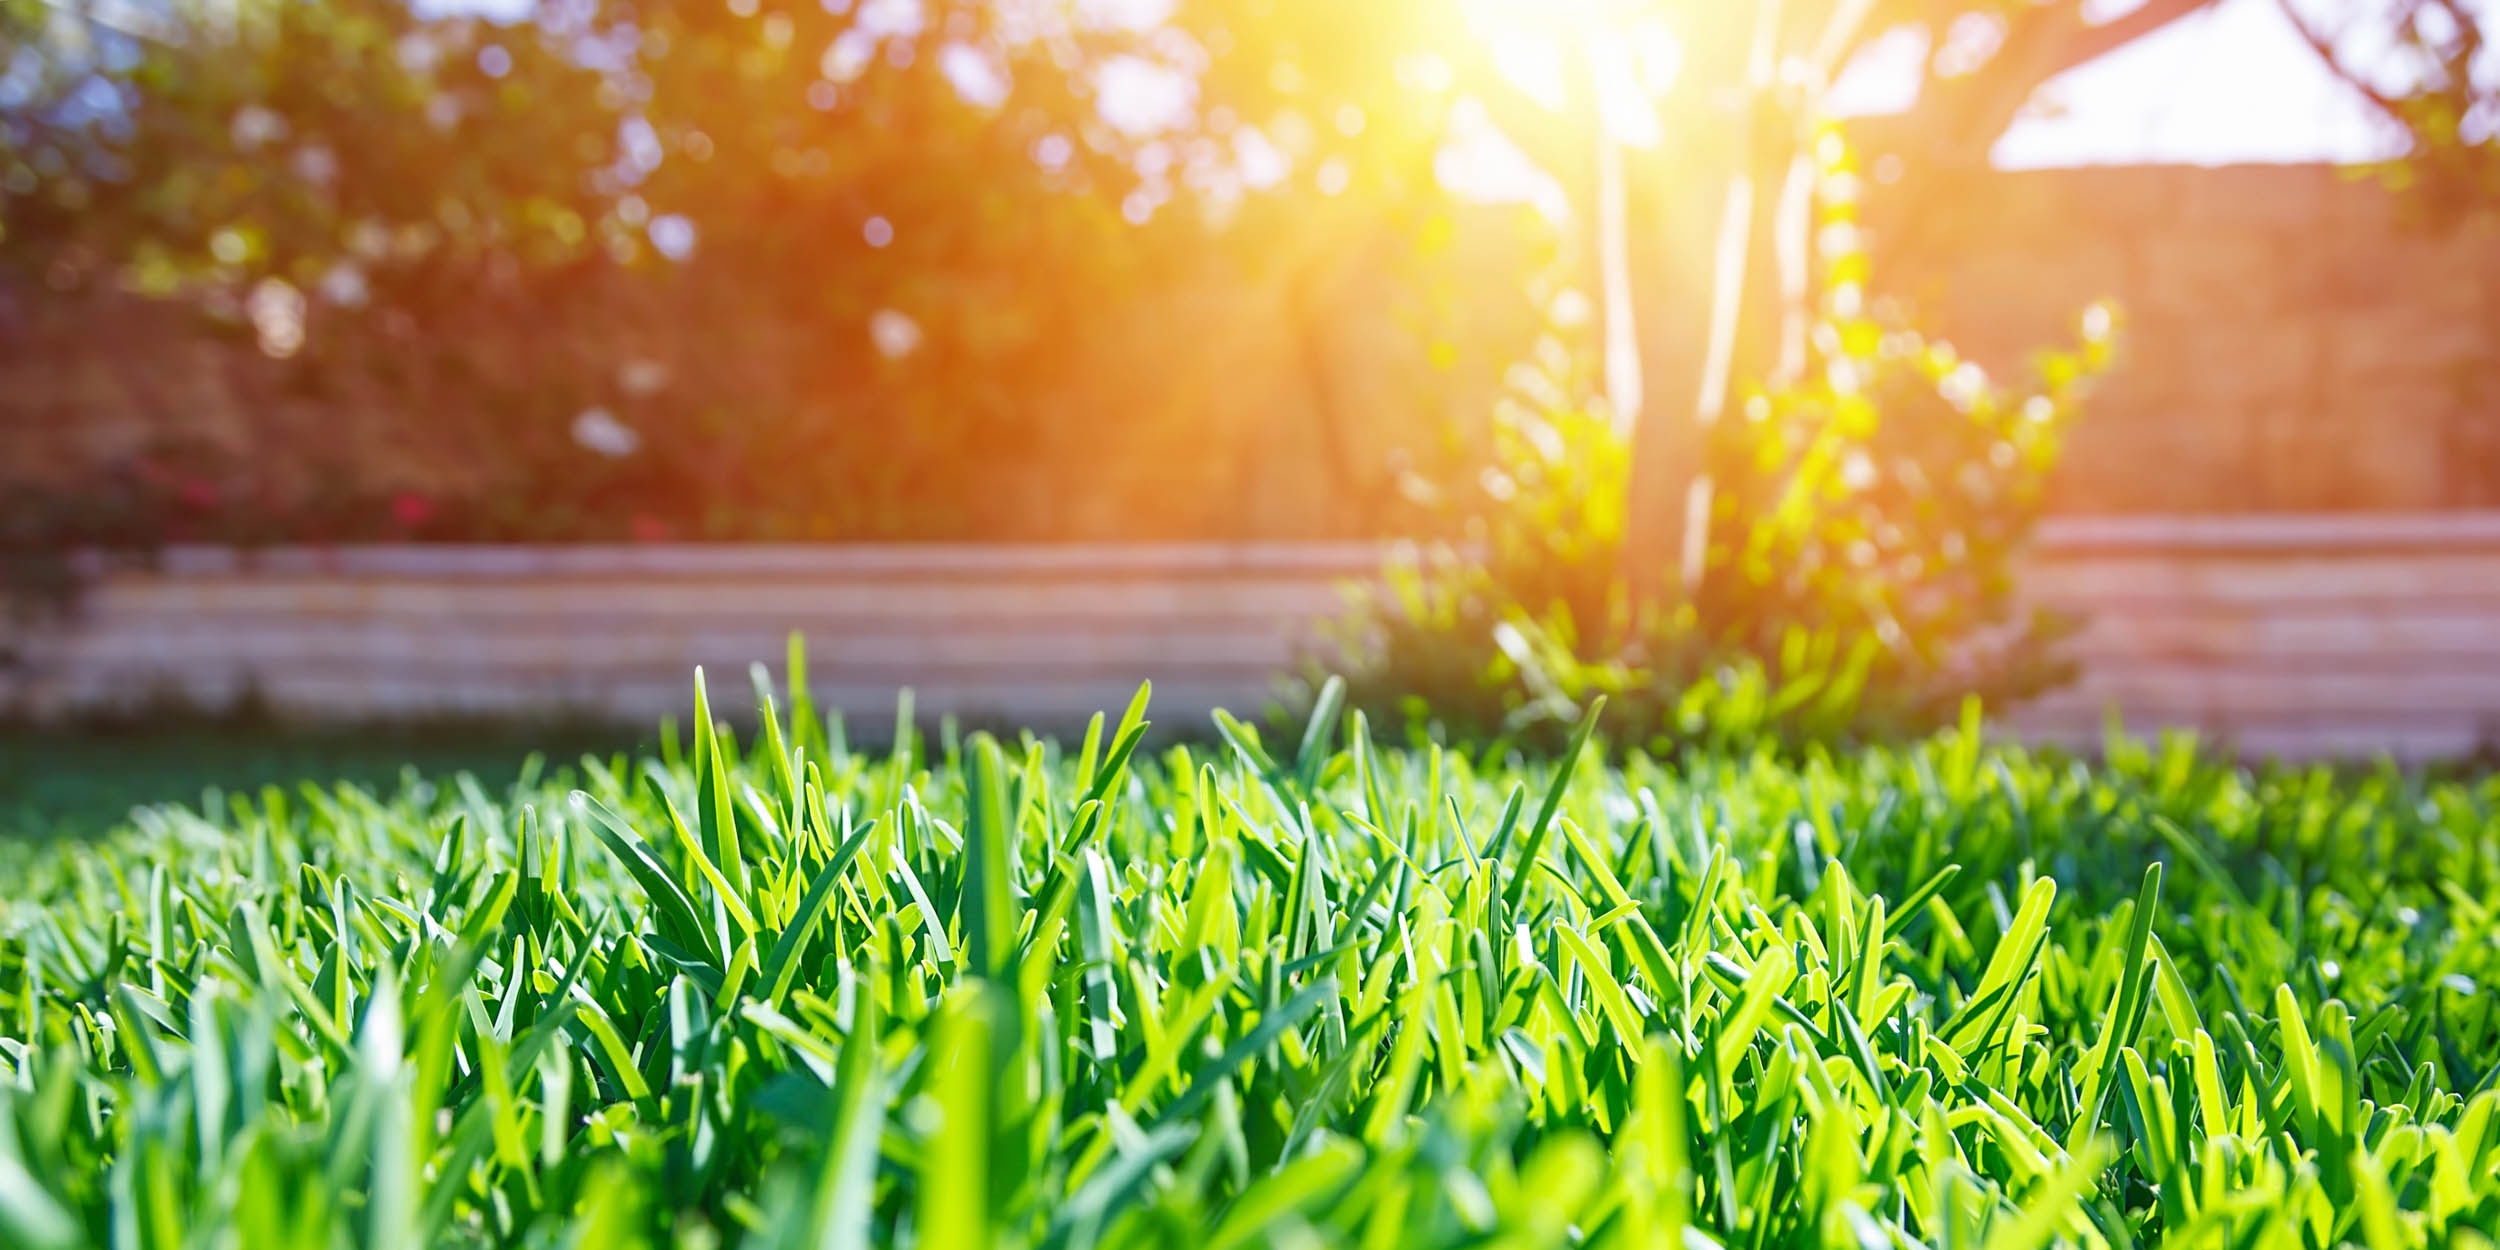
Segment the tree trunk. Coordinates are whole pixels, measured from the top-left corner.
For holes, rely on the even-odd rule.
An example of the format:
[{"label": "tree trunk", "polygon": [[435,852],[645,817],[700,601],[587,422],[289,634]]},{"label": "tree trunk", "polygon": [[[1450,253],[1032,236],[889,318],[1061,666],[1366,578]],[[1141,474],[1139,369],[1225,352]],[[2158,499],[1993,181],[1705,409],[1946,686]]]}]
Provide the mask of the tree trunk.
[{"label": "tree trunk", "polygon": [[1644,172],[1648,203],[1638,241],[1646,247],[1641,298],[1648,414],[1634,432],[1622,576],[1636,601],[1649,601],[1672,588],[1688,596],[1698,591],[1706,563],[1712,493],[1705,463],[1709,437],[1747,379],[1764,379],[1774,365],[1802,365],[1803,325],[1789,323],[1782,297],[1803,278],[1786,273],[1789,259],[1804,257],[1807,238],[1780,238],[1784,227],[1803,235],[1805,216],[1796,212],[1794,173],[1801,168],[1797,118],[1774,97],[1782,8],[1775,0],[1757,8],[1737,74],[1708,72],[1738,59],[1727,55],[1686,66],[1691,79],[1669,100],[1671,146]]},{"label": "tree trunk", "polygon": [[[1791,382],[1806,369],[1811,300],[1813,165],[1804,126],[1816,97],[1871,29],[1917,17],[1918,4],[1860,0],[1761,0],[1742,23],[1738,4],[1716,9],[1725,20],[1688,41],[1684,80],[1668,104],[1669,147],[1638,181],[1648,195],[1633,235],[1645,394],[1634,438],[1621,577],[1637,603],[1652,600],[1672,586],[1688,599],[1699,591],[1707,569],[1713,502],[1706,457],[1712,431],[1747,384]],[[2116,19],[2087,25],[2082,3],[2042,4],[2010,14],[2004,46],[1979,73],[1925,84],[1932,97],[1886,130],[1889,150],[1926,169],[1985,164],[1987,151],[2041,82],[2214,4],[2214,0],[2148,0]]]}]

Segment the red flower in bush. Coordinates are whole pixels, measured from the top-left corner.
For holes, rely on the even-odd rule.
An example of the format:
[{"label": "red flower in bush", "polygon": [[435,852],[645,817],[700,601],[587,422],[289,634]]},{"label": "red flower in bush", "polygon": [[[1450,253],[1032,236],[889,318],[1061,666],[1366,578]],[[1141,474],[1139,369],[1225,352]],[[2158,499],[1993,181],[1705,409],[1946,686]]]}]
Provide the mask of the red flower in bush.
[{"label": "red flower in bush", "polygon": [[403,529],[414,529],[420,527],[433,517],[435,509],[433,503],[422,495],[412,492],[402,492],[391,499],[390,510],[393,518]]},{"label": "red flower in bush", "polygon": [[629,533],[636,542],[666,542],[671,536],[670,528],[664,521],[646,514],[637,514],[629,521]]}]

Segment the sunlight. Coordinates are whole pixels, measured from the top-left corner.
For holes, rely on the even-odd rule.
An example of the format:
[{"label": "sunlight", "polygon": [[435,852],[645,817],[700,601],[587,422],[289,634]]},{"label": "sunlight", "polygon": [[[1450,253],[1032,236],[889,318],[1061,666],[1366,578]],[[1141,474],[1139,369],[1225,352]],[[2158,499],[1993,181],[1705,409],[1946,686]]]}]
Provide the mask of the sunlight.
[{"label": "sunlight", "polygon": [[[1571,110],[1590,121],[1587,140],[1594,150],[1597,180],[1592,216],[1577,220],[1551,175],[1522,156],[1514,165],[1486,159],[1474,171],[1479,191],[1501,182],[1509,197],[1544,204],[1548,219],[1587,230],[1594,245],[1604,314],[1602,351],[1605,407],[1617,432],[1629,432],[1642,412],[1644,384],[1632,296],[1624,149],[1657,149],[1665,138],[1659,107],[1682,66],[1683,46],[1657,4],[1625,0],[1457,0],[1470,33],[1486,45],[1495,70],[1509,85],[1551,113]],[[1440,170],[1445,185],[1456,185],[1449,167]],[[1585,99],[1573,100],[1575,82]]]},{"label": "sunlight", "polygon": [[1571,107],[1571,84],[1584,83],[1608,136],[1618,143],[1638,148],[1654,147],[1660,138],[1655,101],[1667,92],[1681,67],[1682,47],[1660,6],[1617,0],[1458,0],[1458,8],[1470,32],[1487,47],[1495,69],[1504,81],[1551,112]]}]

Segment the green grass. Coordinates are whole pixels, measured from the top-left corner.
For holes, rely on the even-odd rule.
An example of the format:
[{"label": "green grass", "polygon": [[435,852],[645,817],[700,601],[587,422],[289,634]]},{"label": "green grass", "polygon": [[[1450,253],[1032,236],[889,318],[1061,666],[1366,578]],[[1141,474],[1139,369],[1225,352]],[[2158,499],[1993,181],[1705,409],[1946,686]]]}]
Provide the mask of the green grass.
[{"label": "green grass", "polygon": [[161,807],[107,840],[0,849],[0,1246],[66,1246],[1512,1247],[2283,1246],[2464,1244],[2500,1223],[2500,927],[2500,782],[2381,774],[2244,773],[2169,747],[2120,746],[2098,767],[1983,746],[1967,728],[1916,746],[1839,757],[1610,758],[1600,742],[1545,763],[1369,748],[1325,703],[1307,731],[1270,738],[1225,721],[1213,746],[1137,752],[1143,707],[1071,744],[974,738],[855,751],[812,712],[800,682],[746,742],[701,731],[655,757],[591,759],[532,785],[272,789],[211,814]]},{"label": "green grass", "polygon": [[525,775],[535,754],[541,762],[568,760],[584,752],[629,748],[651,736],[593,725],[533,725],[495,722],[313,727],[258,717],[206,717],[173,713],[63,726],[0,722],[0,838],[94,837],[127,822],[132,808],[179,802],[221,808],[224,794],[306,782],[393,789],[409,776],[443,779],[467,770],[488,788],[500,791]]}]

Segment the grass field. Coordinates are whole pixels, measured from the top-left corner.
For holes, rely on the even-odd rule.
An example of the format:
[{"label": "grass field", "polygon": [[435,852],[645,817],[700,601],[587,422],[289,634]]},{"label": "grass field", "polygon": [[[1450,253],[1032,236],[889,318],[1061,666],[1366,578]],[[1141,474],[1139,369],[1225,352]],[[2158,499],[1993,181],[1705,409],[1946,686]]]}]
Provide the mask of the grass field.
[{"label": "grass field", "polygon": [[693,731],[682,750],[586,759],[515,783],[270,789],[211,813],[159,807],[106,839],[0,845],[0,1236],[7,1247],[764,1246],[1940,1247],[2466,1245],[2500,1224],[2499,781],[2380,774],[2246,773],[2170,748],[2122,747],[2095,767],[1983,745],[1969,729],[1894,751],[1660,762],[1587,744],[1549,762],[1374,749],[1325,702],[1307,732],[1269,739],[1225,721],[1213,746],[1138,752],[1144,703],[1076,742],[916,741],[865,753],[827,731],[796,681],[746,741]]},{"label": "grass field", "polygon": [[315,728],[256,718],[235,719],[176,716],[68,726],[0,724],[0,837],[94,837],[126,822],[133,807],[173,803],[222,807],[223,795],[308,782],[395,791],[409,776],[442,780],[464,771],[499,792],[547,761],[569,761],[584,752],[629,749],[652,736],[587,725],[524,726],[497,722]]}]

